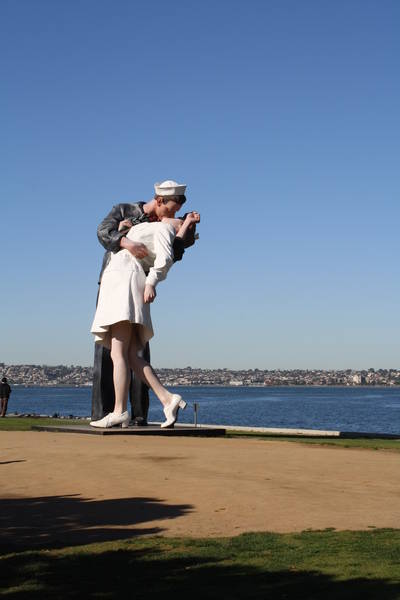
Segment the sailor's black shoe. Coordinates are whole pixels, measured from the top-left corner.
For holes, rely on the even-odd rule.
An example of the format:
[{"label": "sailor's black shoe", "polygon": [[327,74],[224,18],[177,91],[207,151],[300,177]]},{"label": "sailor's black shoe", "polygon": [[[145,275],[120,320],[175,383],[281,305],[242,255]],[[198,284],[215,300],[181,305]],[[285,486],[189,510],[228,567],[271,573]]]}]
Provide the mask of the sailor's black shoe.
[{"label": "sailor's black shoe", "polygon": [[133,418],[132,423],[133,426],[139,426],[137,427],[147,426],[148,424],[147,420],[143,417],[138,416]]}]

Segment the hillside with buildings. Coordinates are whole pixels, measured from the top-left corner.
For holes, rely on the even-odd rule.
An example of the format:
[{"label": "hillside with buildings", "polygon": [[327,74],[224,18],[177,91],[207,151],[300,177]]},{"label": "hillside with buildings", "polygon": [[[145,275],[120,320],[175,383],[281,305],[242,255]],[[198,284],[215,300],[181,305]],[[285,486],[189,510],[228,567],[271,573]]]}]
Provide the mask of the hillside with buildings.
[{"label": "hillside with buildings", "polygon": [[[183,368],[161,368],[156,370],[163,383],[168,386],[212,385],[223,386],[327,386],[342,385],[346,386],[363,385],[381,385],[385,386],[400,385],[400,370],[396,369],[340,370],[271,370],[249,369],[245,370],[215,369],[199,369],[187,367]],[[0,362],[0,377],[6,376],[12,386],[92,386],[93,368],[75,365],[68,366],[64,365],[51,366],[47,365],[8,365]]]}]

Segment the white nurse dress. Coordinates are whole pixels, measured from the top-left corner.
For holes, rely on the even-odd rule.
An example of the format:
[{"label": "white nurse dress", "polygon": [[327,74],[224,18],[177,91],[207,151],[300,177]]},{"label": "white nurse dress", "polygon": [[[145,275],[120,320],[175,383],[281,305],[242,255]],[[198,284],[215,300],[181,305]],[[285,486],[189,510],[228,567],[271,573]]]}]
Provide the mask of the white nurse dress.
[{"label": "white nurse dress", "polygon": [[169,269],[173,263],[173,243],[176,233],[172,225],[161,222],[148,222],[133,226],[128,232],[126,237],[133,241],[145,244],[148,250],[148,255],[143,259],[137,259],[128,250],[124,249],[112,254],[109,262],[102,275],[96,311],[91,330],[95,337],[95,342],[110,348],[110,326],[121,321],[128,321],[142,326],[139,330],[143,345],[154,335],[150,312],[150,303],[145,304],[143,296],[145,285],[149,284],[155,286],[166,277]]}]

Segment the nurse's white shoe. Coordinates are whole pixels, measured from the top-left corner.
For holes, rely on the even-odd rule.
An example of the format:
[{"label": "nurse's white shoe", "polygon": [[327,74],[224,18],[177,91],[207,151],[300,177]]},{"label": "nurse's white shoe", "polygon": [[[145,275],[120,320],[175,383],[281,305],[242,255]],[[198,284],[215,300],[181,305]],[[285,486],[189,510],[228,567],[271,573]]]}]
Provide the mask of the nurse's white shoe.
[{"label": "nurse's white shoe", "polygon": [[108,428],[116,426],[120,426],[123,428],[127,428],[129,424],[130,417],[128,411],[126,411],[121,414],[110,413],[106,415],[106,416],[99,420],[90,422],[90,426],[101,428]]},{"label": "nurse's white shoe", "polygon": [[173,427],[177,419],[179,408],[186,409],[187,403],[183,400],[181,396],[177,394],[173,394],[170,403],[164,407],[163,411],[167,420],[161,424],[161,428]]}]

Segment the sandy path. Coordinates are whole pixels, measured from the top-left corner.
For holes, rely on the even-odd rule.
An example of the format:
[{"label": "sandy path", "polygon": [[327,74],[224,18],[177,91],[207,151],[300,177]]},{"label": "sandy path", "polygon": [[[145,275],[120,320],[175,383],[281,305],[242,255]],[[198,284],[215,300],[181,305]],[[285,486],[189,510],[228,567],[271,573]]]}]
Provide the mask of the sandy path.
[{"label": "sandy path", "polygon": [[392,452],[320,447],[284,442],[230,439],[138,437],[106,437],[61,433],[35,432],[1,432],[0,437],[1,458],[0,519],[8,542],[18,540],[30,544],[38,542],[73,543],[118,538],[133,534],[156,533],[164,535],[207,536],[233,535],[248,531],[299,531],[309,528],[366,529],[370,527],[400,527],[400,454]]}]

